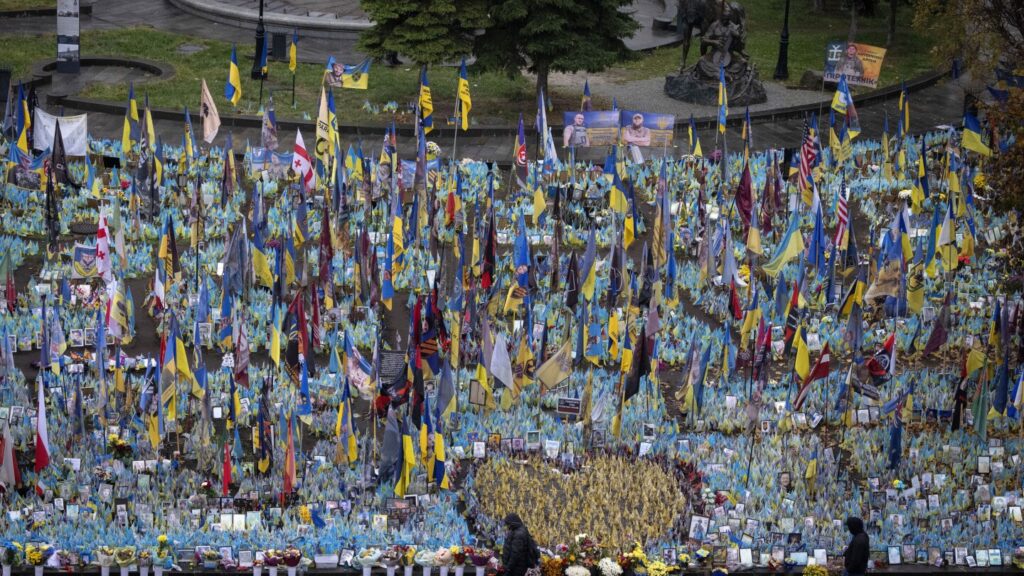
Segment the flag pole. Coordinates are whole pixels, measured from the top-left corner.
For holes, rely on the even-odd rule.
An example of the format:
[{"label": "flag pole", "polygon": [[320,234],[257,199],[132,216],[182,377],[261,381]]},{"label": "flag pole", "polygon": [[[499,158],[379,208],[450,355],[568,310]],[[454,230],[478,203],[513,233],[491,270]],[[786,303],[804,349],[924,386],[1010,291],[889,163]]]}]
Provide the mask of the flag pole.
[{"label": "flag pole", "polygon": [[[295,71],[292,71],[292,103],[291,103],[293,110],[296,106],[296,98],[295,94],[296,80],[296,75]],[[262,88],[262,82],[261,84],[261,90]]]}]

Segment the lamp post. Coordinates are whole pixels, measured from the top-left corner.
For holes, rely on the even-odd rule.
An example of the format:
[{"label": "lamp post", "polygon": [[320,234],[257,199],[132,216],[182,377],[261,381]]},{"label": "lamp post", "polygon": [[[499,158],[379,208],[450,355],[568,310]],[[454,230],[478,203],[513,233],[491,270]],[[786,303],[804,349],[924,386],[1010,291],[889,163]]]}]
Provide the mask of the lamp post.
[{"label": "lamp post", "polygon": [[780,37],[779,53],[776,67],[773,78],[777,80],[783,80],[788,79],[788,56],[789,28],[788,24],[789,16],[790,0],[785,0],[784,21]]},{"label": "lamp post", "polygon": [[261,56],[266,50],[265,44],[266,40],[265,36],[264,17],[264,0],[259,0],[259,14],[258,23],[256,29],[256,50],[254,54],[253,66],[251,72],[251,78],[255,80],[262,80],[264,77],[261,65]]}]

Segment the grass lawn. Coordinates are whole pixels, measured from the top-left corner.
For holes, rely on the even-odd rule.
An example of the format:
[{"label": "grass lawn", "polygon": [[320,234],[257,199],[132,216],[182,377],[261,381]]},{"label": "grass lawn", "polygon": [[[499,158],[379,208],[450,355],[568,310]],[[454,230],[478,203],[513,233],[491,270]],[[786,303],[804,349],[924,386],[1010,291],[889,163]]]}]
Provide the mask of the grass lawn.
[{"label": "grass lawn", "polygon": [[[827,0],[824,14],[810,13],[811,0],[791,0],[790,8],[789,67],[789,84],[796,85],[805,70],[822,70],[824,63],[826,42],[833,40],[846,40],[849,28],[849,14],[840,9],[838,0]],[[929,55],[931,43],[911,27],[914,7],[900,3],[897,15],[897,34],[893,45],[888,48],[881,72],[879,86],[892,85],[931,70],[934,64]],[[746,0],[741,2],[747,13],[747,51],[763,79],[770,79],[776,66],[785,0]],[[672,73],[679,68],[681,47],[669,47],[655,50],[611,72],[613,78],[625,81]],[[871,19],[858,17],[857,42],[884,47],[887,34],[889,2],[882,2],[876,11],[877,15]],[[698,39],[694,39],[687,63],[694,63],[699,52]]]},{"label": "grass lawn", "polygon": [[[141,106],[144,95],[148,94],[151,106],[180,109],[187,105],[194,111],[199,105],[201,80],[205,78],[221,113],[232,112],[232,107],[222,96],[227,73],[231,47],[230,43],[179,35],[146,28],[130,28],[121,30],[91,31],[82,34],[82,53],[86,55],[105,55],[137,57],[172,64],[175,70],[174,78],[136,84],[136,94]],[[370,71],[369,90],[334,90],[338,118],[343,122],[386,121],[392,116],[363,110],[366,101],[379,107],[390,101],[397,102],[401,111],[418,97],[419,70],[411,67],[388,67],[374,63]],[[478,121],[500,120],[504,123],[515,117],[521,103],[524,110],[533,109],[533,86],[525,77],[510,79],[503,74],[470,74],[474,119]],[[286,62],[271,61],[269,67],[270,78],[264,84],[264,102],[270,89],[276,91],[275,105],[278,118],[298,118],[305,112],[315,116],[318,105],[323,69],[321,65],[299,63],[296,73],[296,109],[291,108],[291,75]],[[53,35],[38,36],[2,36],[7,47],[0,60],[14,68],[16,78],[25,75],[38,60],[55,57]],[[429,73],[435,111],[435,123],[454,112],[457,68],[440,68]],[[239,46],[238,57],[244,95],[237,109],[239,113],[254,114],[258,112],[259,82],[249,78],[252,46]],[[117,101],[126,101],[129,86],[93,84],[82,93],[83,97]],[[183,45],[203,48],[197,52],[186,54],[177,49]]]},{"label": "grass lawn", "polygon": [[0,0],[0,12],[31,9],[56,8],[56,0]]}]

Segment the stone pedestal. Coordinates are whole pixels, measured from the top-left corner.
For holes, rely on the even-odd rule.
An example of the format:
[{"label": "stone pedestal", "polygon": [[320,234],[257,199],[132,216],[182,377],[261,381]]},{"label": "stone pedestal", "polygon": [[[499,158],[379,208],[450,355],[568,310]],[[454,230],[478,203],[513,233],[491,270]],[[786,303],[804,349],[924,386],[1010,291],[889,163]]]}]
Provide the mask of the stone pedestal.
[{"label": "stone pedestal", "polygon": [[[664,91],[669,97],[686,102],[711,106],[718,104],[718,76],[708,74],[699,63],[686,69],[678,75],[666,77]],[[728,104],[732,106],[743,106],[762,103],[767,101],[766,91],[755,70],[745,63],[735,62],[726,72],[726,83],[728,91]]]}]

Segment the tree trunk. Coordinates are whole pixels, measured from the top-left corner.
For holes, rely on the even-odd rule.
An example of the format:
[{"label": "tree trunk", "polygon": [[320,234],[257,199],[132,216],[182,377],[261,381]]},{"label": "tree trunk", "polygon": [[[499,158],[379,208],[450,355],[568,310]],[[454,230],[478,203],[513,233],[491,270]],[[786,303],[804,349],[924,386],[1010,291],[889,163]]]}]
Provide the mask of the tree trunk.
[{"label": "tree trunk", "polygon": [[889,0],[890,8],[886,46],[890,47],[895,40],[896,32],[896,23],[897,7],[898,5],[897,0]]},{"label": "tree trunk", "polygon": [[848,38],[848,42],[855,42],[857,31],[857,4],[856,0],[848,0],[850,4],[850,24]]},{"label": "tree trunk", "polygon": [[537,63],[536,68],[537,72],[536,73],[537,77],[536,84],[536,95],[539,97],[542,92],[546,97],[549,97],[548,88],[549,66],[547,63]]}]

